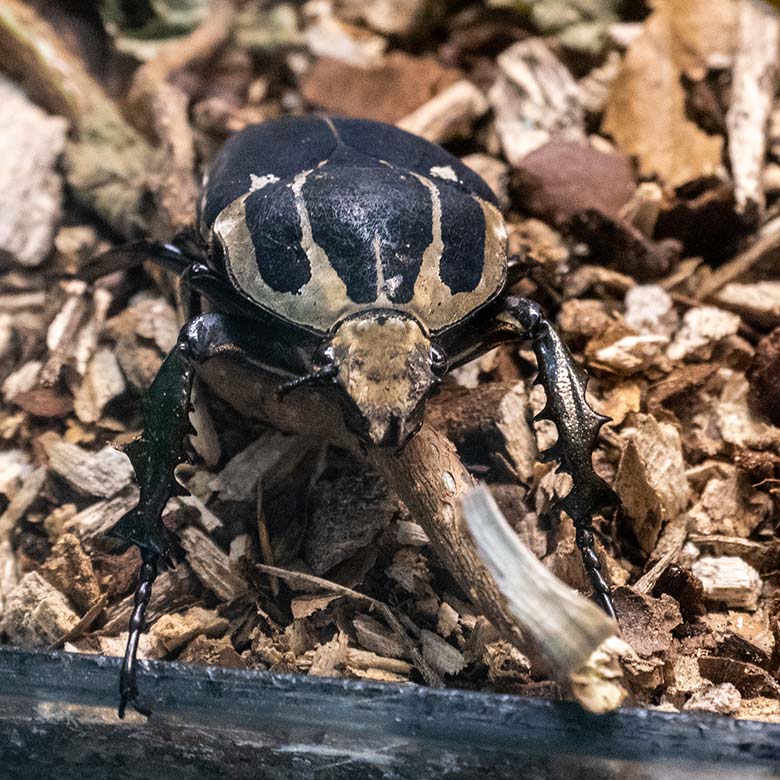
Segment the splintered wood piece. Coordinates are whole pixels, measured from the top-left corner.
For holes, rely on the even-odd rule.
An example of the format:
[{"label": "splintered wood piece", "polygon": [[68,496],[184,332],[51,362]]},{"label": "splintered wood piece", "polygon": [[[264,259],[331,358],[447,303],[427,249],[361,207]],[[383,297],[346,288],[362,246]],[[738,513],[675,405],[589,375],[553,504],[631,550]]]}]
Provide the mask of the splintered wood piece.
[{"label": "splintered wood piece", "polygon": [[3,65],[9,72],[23,75],[31,94],[53,113],[61,114],[72,122],[75,138],[66,148],[65,165],[68,181],[77,200],[95,211],[120,234],[126,236],[136,235],[149,229],[149,215],[156,211],[148,206],[150,172],[155,170],[159,156],[125,120],[100,83],[92,77],[81,58],[77,57],[52,26],[41,18],[33,7],[16,0],[4,0],[0,10],[0,48],[3,52]]},{"label": "splintered wood piece", "polygon": [[395,632],[387,628],[374,619],[366,615],[358,614],[353,619],[353,624],[357,637],[358,642],[366,649],[383,657],[396,658],[403,658],[407,657],[406,647],[399,639]]},{"label": "splintered wood piece", "polygon": [[213,592],[224,601],[231,601],[246,592],[249,588],[248,583],[231,569],[228,555],[200,530],[193,527],[187,527],[180,532],[180,540],[187,557],[187,561],[195,574],[204,586]]},{"label": "splintered wood piece", "polygon": [[101,590],[90,559],[84,550],[78,537],[73,534],[65,534],[56,543],[48,560],[40,570],[41,575],[55,587],[69,598],[80,614],[84,614],[91,606],[101,599]]},{"label": "splintered wood piece", "polygon": [[93,423],[99,420],[107,404],[125,391],[126,383],[114,353],[110,349],[102,348],[97,351],[89,362],[85,376],[74,396],[74,410],[79,419],[85,423]]},{"label": "splintered wood piece", "polygon": [[397,524],[396,540],[400,546],[422,547],[430,543],[430,541],[427,535],[420,525],[412,521],[400,520]]},{"label": "splintered wood piece", "polygon": [[460,136],[466,135],[471,131],[473,124],[487,112],[490,106],[487,98],[474,84],[466,80],[460,80],[443,91],[408,115],[396,122],[397,127],[420,136],[432,142],[441,144]]},{"label": "splintered wood piece", "polygon": [[721,340],[736,334],[740,325],[740,318],[736,315],[713,306],[704,306],[691,309],[684,314],[682,327],[678,330],[674,339],[667,351],[668,357],[675,361],[695,359],[706,360],[710,359],[715,345]]},{"label": "splintered wood piece", "polygon": [[213,610],[208,610],[197,605],[181,613],[164,615],[154,623],[149,633],[153,640],[161,645],[166,653],[173,653],[199,635],[204,635],[208,637],[219,637],[225,632],[229,625],[229,621],[219,615]]},{"label": "splintered wood piece", "polygon": [[315,574],[321,575],[370,545],[377,535],[399,512],[399,503],[396,497],[389,491],[385,482],[373,469],[364,469],[354,474],[345,474],[332,481],[321,481],[315,486],[316,506],[310,515],[301,557],[305,560]]},{"label": "splintered wood piece", "polygon": [[719,305],[743,315],[746,319],[763,327],[772,328],[780,324],[780,281],[770,279],[751,283],[742,283],[732,282],[725,285],[713,298]]},{"label": "splintered wood piece", "polygon": [[643,550],[649,553],[653,550],[664,522],[677,518],[686,507],[689,491],[679,432],[671,424],[659,423],[652,415],[637,415],[637,427],[628,441],[622,454],[615,482],[615,489],[623,502],[636,536]]},{"label": "splintered wood piece", "polygon": [[622,675],[618,662],[619,655],[631,655],[631,648],[619,639],[617,625],[594,604],[559,581],[520,541],[506,521],[486,487],[481,486],[462,497],[464,518],[485,564],[516,622],[524,633],[526,642],[546,659],[554,676],[571,688],[578,701],[587,709],[594,712],[606,712],[618,707],[627,693],[620,684]]},{"label": "splintered wood piece", "polygon": [[499,55],[497,62],[500,72],[488,95],[495,114],[495,128],[500,138],[504,153],[511,165],[518,166],[525,156],[544,145],[552,137],[585,142],[584,112],[579,100],[579,94],[576,83],[569,72],[541,38],[530,38],[510,46]]},{"label": "splintered wood piece", "polygon": [[88,506],[80,512],[67,519],[64,524],[64,530],[75,534],[85,543],[92,545],[100,541],[114,524],[126,513],[138,504],[139,494],[137,488],[133,487],[110,499],[99,501]]},{"label": "splintered wood piece", "polygon": [[349,670],[358,673],[357,676],[379,679],[390,680],[385,676],[369,674],[358,674],[362,671],[368,672],[377,671],[394,675],[398,681],[406,681],[414,668],[412,664],[406,661],[381,656],[369,651],[347,647],[347,664]]},{"label": "splintered wood piece", "polygon": [[439,635],[426,629],[422,629],[421,634],[423,656],[436,671],[443,676],[450,675],[455,675],[462,671],[466,664],[463,654],[455,647],[447,642]]},{"label": "splintered wood piece", "polygon": [[[203,591],[199,581],[187,563],[179,563],[171,570],[163,571],[155,581],[146,621],[150,624],[162,615],[170,614],[183,608],[189,608],[196,602],[203,599]],[[106,610],[106,620],[103,630],[104,634],[113,635],[126,631],[133,607],[133,595],[132,593]]]},{"label": "splintered wood piece", "polygon": [[442,687],[443,683],[438,675],[427,663],[418,649],[416,644],[410,637],[398,617],[390,607],[372,598],[359,593],[351,589],[313,575],[300,573],[266,565],[257,565],[257,570],[274,575],[288,582],[302,581],[321,589],[365,603],[378,610],[403,644],[407,655],[430,687]]},{"label": "splintered wood piece", "polygon": [[716,557],[703,557],[694,562],[692,569],[694,575],[700,579],[704,587],[705,598],[709,601],[722,603],[729,607],[745,609],[751,611],[756,610],[761,589],[761,580],[758,572],[741,558],[730,556]]},{"label": "splintered wood piece", "polygon": [[337,676],[337,668],[345,666],[347,659],[347,646],[348,638],[346,634],[339,632],[328,642],[319,646],[315,649],[308,675]]},{"label": "splintered wood piece", "polygon": [[234,648],[229,637],[210,638],[202,635],[194,638],[184,649],[176,659],[182,662],[197,664],[214,665],[227,668],[241,669],[246,668],[247,664]]},{"label": "splintered wood piece", "polygon": [[755,219],[763,209],[762,171],[764,166],[767,137],[767,124],[775,92],[780,61],[780,18],[776,12],[761,3],[744,1],[739,4],[738,40],[731,84],[731,102],[726,118],[729,157],[734,184],[734,196],[738,211]]},{"label": "splintered wood piece", "polygon": [[31,267],[39,266],[50,252],[56,224],[60,216],[62,196],[62,180],[56,169],[58,158],[64,149],[68,124],[64,118],[48,115],[29,100],[21,89],[4,76],[0,76],[0,124],[3,128],[1,148],[3,164],[0,168],[0,255],[9,254],[21,265]]},{"label": "splintered wood piece", "polygon": [[69,633],[79,623],[79,617],[70,606],[65,596],[36,572],[28,572],[8,595],[0,621],[0,630],[12,643],[29,647],[47,647],[53,644]]},{"label": "splintered wood piece", "polygon": [[89,452],[74,444],[61,440],[54,434],[46,434],[39,439],[48,458],[49,469],[64,480],[75,490],[83,495],[107,498],[112,498],[131,485],[135,473],[127,456],[110,446],[105,447],[97,452]]}]

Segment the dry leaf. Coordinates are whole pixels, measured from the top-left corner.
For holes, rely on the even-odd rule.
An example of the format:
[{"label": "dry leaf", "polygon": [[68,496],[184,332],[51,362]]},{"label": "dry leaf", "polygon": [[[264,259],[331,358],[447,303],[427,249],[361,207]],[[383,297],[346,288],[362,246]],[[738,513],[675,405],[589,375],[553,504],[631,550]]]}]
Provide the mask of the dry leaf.
[{"label": "dry leaf", "polygon": [[701,79],[705,74],[707,61],[716,56],[728,56],[732,53],[736,31],[736,0],[658,0],[654,11],[645,23],[643,32],[631,45],[610,93],[602,129],[614,138],[621,150],[638,158],[642,172],[647,175],[658,174],[669,187],[676,187],[699,178],[715,174],[721,162],[723,137],[710,135],[686,117],[685,94],[681,80],[682,74]]}]

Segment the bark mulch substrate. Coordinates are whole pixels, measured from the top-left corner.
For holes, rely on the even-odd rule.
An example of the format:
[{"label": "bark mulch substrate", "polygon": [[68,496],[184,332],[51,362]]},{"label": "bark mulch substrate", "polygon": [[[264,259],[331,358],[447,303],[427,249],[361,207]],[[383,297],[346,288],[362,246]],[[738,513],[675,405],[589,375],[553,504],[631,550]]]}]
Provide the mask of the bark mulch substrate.
[{"label": "bark mulch substrate", "polygon": [[[159,2],[134,18],[122,18],[105,2],[103,16],[9,0],[0,23],[0,153],[0,632],[10,645],[122,654],[139,556],[135,548],[117,555],[103,532],[137,501],[132,468],[116,448],[140,429],[139,401],[180,327],[170,279],[150,269],[117,272],[92,284],[72,279],[100,250],[142,235],[167,239],[192,220],[199,173],[224,138],[251,122],[312,109],[389,121],[443,144],[480,172],[497,191],[508,219],[512,251],[526,253],[529,273],[516,289],[543,304],[593,378],[589,387],[595,408],[611,417],[593,461],[623,500],[624,513],[597,529],[624,636],[638,654],[625,669],[634,703],[672,710],[704,710],[780,722],[777,496],[780,482],[780,103],[776,99],[778,21],[767,5],[733,0],[673,0],[655,5],[599,0],[582,11],[551,0],[493,0],[448,4],[434,0],[312,0],[304,4],[193,1],[175,17]],[[184,552],[183,562],[158,577],[140,656],[236,667],[471,687],[555,697],[561,693],[475,609],[431,548],[426,533],[371,468],[342,450],[252,424],[196,386],[192,459],[179,473],[191,495],[171,500],[165,519]],[[516,532],[557,575],[574,587],[585,587],[571,523],[550,518],[550,497],[566,480],[534,457],[556,434],[530,419],[543,403],[530,351],[506,346],[455,372],[429,409],[429,419],[452,437],[470,471],[488,482]],[[270,577],[257,568],[262,561],[304,576]]]}]

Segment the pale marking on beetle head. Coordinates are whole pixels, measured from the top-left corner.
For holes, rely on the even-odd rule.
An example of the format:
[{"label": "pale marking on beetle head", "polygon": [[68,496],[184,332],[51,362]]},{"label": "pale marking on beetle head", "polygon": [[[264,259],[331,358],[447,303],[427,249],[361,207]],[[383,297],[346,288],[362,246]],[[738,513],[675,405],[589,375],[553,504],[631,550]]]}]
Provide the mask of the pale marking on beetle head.
[{"label": "pale marking on beetle head", "polygon": [[439,178],[450,181],[455,182],[459,181],[458,177],[452,166],[449,165],[445,166],[433,166],[430,170],[430,174]]},{"label": "pale marking on beetle head", "polygon": [[411,318],[390,313],[380,316],[373,314],[347,319],[340,325],[330,341],[338,368],[336,381],[359,415],[358,434],[375,445],[400,446],[421,425],[424,402],[435,379],[430,362],[430,341],[418,324]]},{"label": "pale marking on beetle head", "polygon": [[261,190],[270,184],[276,183],[280,181],[279,177],[270,173],[260,176],[254,174],[250,174],[250,186],[249,191],[251,192]]}]

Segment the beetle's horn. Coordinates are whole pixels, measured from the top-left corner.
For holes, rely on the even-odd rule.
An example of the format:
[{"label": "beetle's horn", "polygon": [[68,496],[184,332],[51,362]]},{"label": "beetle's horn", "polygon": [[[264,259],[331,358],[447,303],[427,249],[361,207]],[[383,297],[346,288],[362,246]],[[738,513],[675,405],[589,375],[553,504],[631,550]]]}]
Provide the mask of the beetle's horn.
[{"label": "beetle's horn", "polygon": [[276,390],[277,399],[281,400],[291,391],[302,386],[321,383],[336,376],[338,370],[335,365],[329,365],[319,370],[303,376],[293,379],[278,386]]}]

